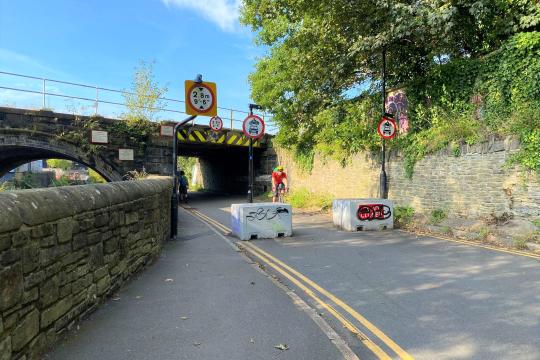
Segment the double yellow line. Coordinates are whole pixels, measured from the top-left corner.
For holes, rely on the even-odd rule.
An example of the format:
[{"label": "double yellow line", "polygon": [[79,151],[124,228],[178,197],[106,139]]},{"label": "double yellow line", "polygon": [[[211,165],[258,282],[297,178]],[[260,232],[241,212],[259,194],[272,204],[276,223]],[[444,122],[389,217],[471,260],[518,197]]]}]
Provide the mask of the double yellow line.
[{"label": "double yellow line", "polygon": [[[394,359],[356,326],[331,304],[327,301],[324,301],[321,296],[325,297],[348,314],[395,353],[400,359],[413,360],[413,357],[404,350],[373,324],[343,301],[304,275],[267,252],[250,242],[239,242],[235,244],[243,250],[262,261],[282,275],[303,291],[319,305],[335,317],[339,322],[359,339],[378,359],[389,360]],[[194,209],[187,209],[193,214],[216,228],[224,234],[230,233],[230,229],[213,219]]]}]

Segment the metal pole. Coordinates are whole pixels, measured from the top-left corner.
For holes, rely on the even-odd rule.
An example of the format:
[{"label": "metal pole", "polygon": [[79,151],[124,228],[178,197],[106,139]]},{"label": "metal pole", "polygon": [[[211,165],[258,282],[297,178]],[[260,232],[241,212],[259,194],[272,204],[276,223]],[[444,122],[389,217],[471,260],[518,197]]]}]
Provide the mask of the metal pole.
[{"label": "metal pole", "polygon": [[95,115],[99,114],[98,113],[99,96],[99,89],[96,85],[96,93],[95,110]]},{"label": "metal pole", "polygon": [[[387,177],[385,167],[385,154],[386,148],[385,144],[385,140],[383,137],[382,142],[382,149],[380,181],[380,197],[384,199],[388,198]],[[386,110],[385,106],[386,100],[386,49],[383,48],[382,53],[382,113],[384,117]]]},{"label": "metal pole", "polygon": [[171,238],[174,239],[176,238],[178,229],[178,204],[179,200],[178,189],[178,184],[179,180],[177,174],[178,169],[177,162],[177,158],[178,140],[177,133],[182,126],[196,118],[196,115],[193,115],[176,124],[174,128],[173,135],[173,155],[172,159],[173,163],[173,191],[171,199]]},{"label": "metal pole", "polygon": [[42,93],[43,93],[42,105],[42,109],[45,109],[46,107],[46,80],[47,79],[43,78],[43,89]]},{"label": "metal pole", "polygon": [[[248,203],[253,203],[253,140],[250,136],[249,143],[249,157],[248,188]],[[253,113],[251,105],[250,104],[249,111],[249,116],[253,115]]]}]

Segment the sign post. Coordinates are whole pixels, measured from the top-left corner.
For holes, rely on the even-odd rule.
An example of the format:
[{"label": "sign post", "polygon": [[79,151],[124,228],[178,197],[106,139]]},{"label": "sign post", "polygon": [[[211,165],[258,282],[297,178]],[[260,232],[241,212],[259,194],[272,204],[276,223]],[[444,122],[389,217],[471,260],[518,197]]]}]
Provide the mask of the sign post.
[{"label": "sign post", "polygon": [[264,135],[265,127],[264,121],[258,116],[253,114],[253,109],[261,109],[261,106],[254,104],[249,104],[249,116],[244,120],[243,125],[243,132],[245,136],[249,137],[249,165],[248,182],[248,203],[253,203],[253,185],[254,181],[253,176],[253,140],[261,137]]},{"label": "sign post", "polygon": [[195,80],[185,80],[185,97],[186,113],[191,116],[176,124],[173,131],[173,147],[172,151],[173,169],[173,193],[171,199],[171,238],[176,239],[178,228],[178,204],[179,200],[178,187],[179,180],[178,175],[177,155],[178,151],[178,132],[183,125],[195,119],[198,115],[209,116],[217,116],[217,92],[215,83],[207,82],[202,82],[202,75],[198,74]]}]

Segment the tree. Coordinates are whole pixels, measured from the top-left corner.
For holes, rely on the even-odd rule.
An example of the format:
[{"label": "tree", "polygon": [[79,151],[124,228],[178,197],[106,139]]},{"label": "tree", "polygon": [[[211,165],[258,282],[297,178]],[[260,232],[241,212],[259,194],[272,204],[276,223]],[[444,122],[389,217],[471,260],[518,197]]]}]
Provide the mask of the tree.
[{"label": "tree", "polygon": [[442,56],[450,61],[480,57],[498,48],[504,40],[516,32],[539,30],[540,6],[536,0],[419,0],[415,1],[363,0],[322,0],[315,2],[307,0],[245,0],[240,20],[257,32],[256,43],[268,47],[268,53],[257,64],[250,78],[253,99],[275,114],[275,118],[288,136],[287,141],[295,144],[310,143],[322,127],[314,119],[328,109],[337,109],[337,122],[345,121],[347,112],[341,108],[368,95],[376,93],[380,78],[381,54],[384,48],[388,54],[388,82],[390,86],[406,83],[424,77],[437,62],[433,60]]},{"label": "tree", "polygon": [[160,87],[155,78],[153,69],[154,67],[154,62],[150,62],[140,61],[139,66],[135,69],[132,82],[132,88],[128,91],[124,93],[125,105],[128,111],[122,115],[125,119],[134,121],[142,120],[151,121],[156,120],[158,111],[165,106],[165,102],[159,99],[167,92],[167,87]]}]

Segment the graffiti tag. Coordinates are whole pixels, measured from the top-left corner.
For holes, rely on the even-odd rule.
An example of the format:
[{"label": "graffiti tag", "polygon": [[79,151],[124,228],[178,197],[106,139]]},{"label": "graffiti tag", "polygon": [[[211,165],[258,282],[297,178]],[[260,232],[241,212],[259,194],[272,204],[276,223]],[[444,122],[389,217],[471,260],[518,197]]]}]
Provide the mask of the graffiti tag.
[{"label": "graffiti tag", "polygon": [[389,206],[381,204],[365,204],[359,206],[357,211],[357,215],[358,219],[362,221],[383,220],[390,218],[391,214],[391,210]]},{"label": "graffiti tag", "polygon": [[250,211],[246,216],[247,221],[254,221],[271,220],[275,218],[281,218],[281,214],[289,214],[288,209],[281,207],[275,208],[259,208],[255,211]]}]

